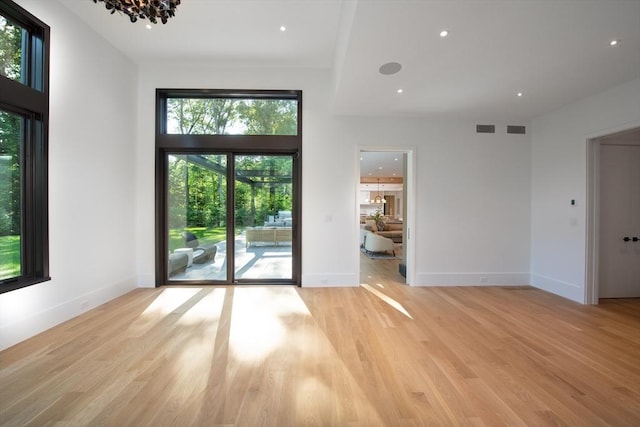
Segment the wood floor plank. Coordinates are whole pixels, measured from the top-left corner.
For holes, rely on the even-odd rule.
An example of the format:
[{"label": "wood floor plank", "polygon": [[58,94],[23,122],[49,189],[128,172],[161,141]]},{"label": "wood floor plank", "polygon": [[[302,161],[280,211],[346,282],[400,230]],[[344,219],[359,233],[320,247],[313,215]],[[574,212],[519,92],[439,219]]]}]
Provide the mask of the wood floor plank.
[{"label": "wood floor plank", "polygon": [[365,257],[360,288],[234,287],[181,287],[136,290],[0,353],[0,426],[368,426],[636,426],[640,425],[640,300],[607,300],[596,306],[583,306],[530,287],[412,288],[402,284],[394,260],[371,260]]}]

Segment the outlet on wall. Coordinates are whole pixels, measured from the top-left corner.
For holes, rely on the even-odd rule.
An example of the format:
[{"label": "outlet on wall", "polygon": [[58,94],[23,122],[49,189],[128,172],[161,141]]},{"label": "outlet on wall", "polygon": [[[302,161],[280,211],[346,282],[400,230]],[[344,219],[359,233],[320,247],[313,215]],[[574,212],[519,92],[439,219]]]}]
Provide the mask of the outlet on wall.
[{"label": "outlet on wall", "polygon": [[488,278],[486,277],[480,277],[480,283],[488,283]]},{"label": "outlet on wall", "polygon": [[88,309],[89,305],[89,304],[88,300],[85,300],[80,303],[80,310],[82,311],[86,311]]}]

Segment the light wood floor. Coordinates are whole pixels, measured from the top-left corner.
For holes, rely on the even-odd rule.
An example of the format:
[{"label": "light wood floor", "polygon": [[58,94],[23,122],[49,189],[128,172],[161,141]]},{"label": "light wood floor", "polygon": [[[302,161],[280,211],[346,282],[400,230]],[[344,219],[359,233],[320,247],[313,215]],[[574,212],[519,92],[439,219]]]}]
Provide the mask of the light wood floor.
[{"label": "light wood floor", "polygon": [[389,279],[379,280],[380,271],[394,272],[398,262],[378,260],[363,264],[363,286],[356,288],[234,287],[140,289],[0,353],[0,424],[15,426],[78,425],[103,426],[411,426],[429,425],[518,426],[556,425],[579,426],[640,426],[640,300],[609,300],[598,306],[583,306],[531,288],[411,288]]}]

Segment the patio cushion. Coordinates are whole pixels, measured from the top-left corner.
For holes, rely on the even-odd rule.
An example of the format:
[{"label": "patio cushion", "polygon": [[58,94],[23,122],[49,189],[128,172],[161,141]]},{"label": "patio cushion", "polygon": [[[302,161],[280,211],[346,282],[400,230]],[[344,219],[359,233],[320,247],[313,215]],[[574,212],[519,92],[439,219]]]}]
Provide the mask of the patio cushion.
[{"label": "patio cushion", "polygon": [[176,272],[186,270],[188,263],[189,256],[185,253],[171,253],[168,258],[168,274],[171,275]]},{"label": "patio cushion", "polygon": [[214,259],[217,252],[217,246],[213,244],[206,244],[200,245],[198,238],[193,233],[189,232],[183,232],[182,235],[186,248],[187,247],[194,249],[193,262],[197,264],[201,264],[213,259]]}]

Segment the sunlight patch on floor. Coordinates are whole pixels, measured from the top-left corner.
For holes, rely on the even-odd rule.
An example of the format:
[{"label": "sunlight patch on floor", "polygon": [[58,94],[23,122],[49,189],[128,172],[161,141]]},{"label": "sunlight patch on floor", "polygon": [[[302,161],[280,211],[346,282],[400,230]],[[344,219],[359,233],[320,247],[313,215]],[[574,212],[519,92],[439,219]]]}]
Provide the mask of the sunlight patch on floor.
[{"label": "sunlight patch on floor", "polygon": [[[305,331],[303,339],[299,340],[300,358],[308,369],[298,374],[303,376],[296,381],[294,398],[297,417],[294,425],[321,425],[320,419],[327,425],[381,426],[385,425],[378,412],[375,403],[371,401],[361,385],[351,372],[349,365],[341,356],[321,329],[316,325]],[[318,423],[310,423],[314,418]]]},{"label": "sunlight patch on floor", "polygon": [[206,295],[192,307],[179,319],[178,324],[185,325],[192,325],[199,324],[203,322],[217,322],[220,318],[226,292],[226,288],[216,288]]},{"label": "sunlight patch on floor", "polygon": [[235,288],[234,293],[229,341],[230,350],[235,358],[247,363],[260,361],[268,356],[281,345],[287,335],[286,318],[292,315],[309,314],[307,307],[293,288],[261,288]]},{"label": "sunlight patch on floor", "polygon": [[175,310],[203,289],[199,288],[165,288],[158,296],[145,310],[142,314],[142,316],[156,315],[156,314],[165,315],[170,313]]},{"label": "sunlight patch on floor", "polygon": [[361,284],[360,286],[374,295],[407,317],[413,319],[409,312],[397,301],[374,288],[367,284]]}]

